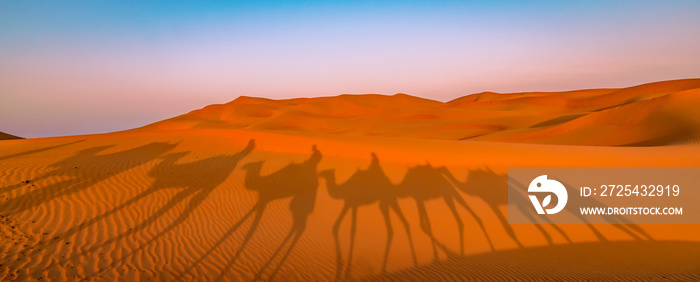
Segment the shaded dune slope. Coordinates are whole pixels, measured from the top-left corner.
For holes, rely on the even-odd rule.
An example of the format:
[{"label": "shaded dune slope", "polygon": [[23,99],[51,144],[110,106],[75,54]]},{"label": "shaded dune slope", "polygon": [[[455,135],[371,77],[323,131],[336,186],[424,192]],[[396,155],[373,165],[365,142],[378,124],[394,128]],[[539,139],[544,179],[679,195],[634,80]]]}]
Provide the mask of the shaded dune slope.
[{"label": "shaded dune slope", "polygon": [[18,139],[22,139],[22,137],[20,137],[5,133],[1,132],[0,133],[0,140],[5,140]]}]

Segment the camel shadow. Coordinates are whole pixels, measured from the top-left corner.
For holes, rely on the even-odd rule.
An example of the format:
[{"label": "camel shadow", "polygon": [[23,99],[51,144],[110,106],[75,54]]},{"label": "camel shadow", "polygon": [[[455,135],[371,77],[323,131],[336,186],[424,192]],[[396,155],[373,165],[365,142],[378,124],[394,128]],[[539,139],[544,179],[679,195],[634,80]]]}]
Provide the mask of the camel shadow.
[{"label": "camel shadow", "polygon": [[[338,185],[333,170],[320,171],[319,176],[325,180],[331,198],[343,200],[344,205],[332,228],[336,251],[336,265],[335,280],[350,280],[352,269],[353,255],[357,224],[357,209],[377,203],[384,219],[387,232],[387,238],[382,265],[381,272],[385,274],[394,233],[390,218],[392,210],[401,221],[406,232],[413,257],[414,266],[418,265],[409,223],[398,203],[398,199],[410,198],[415,202],[418,212],[420,227],[422,231],[430,238],[435,261],[439,260],[439,250],[449,257],[464,255],[465,247],[464,237],[465,229],[462,219],[457,209],[457,204],[468,212],[475,220],[485,235],[486,231],[482,221],[464,199],[445,174],[446,167],[434,167],[429,164],[410,167],[399,184],[393,184],[383,171],[376,154],[372,152],[370,166],[366,169],[359,169],[344,182]],[[460,245],[459,254],[452,251],[437,239],[432,228],[426,202],[441,199],[448,206],[457,225]],[[343,220],[349,211],[351,212],[350,238],[348,254],[346,263],[341,250],[339,236],[339,229]],[[493,245],[490,238],[486,237],[493,250]]]},{"label": "camel shadow", "polygon": [[[445,176],[443,172],[448,170],[444,167],[434,167],[430,164],[425,165],[419,165],[409,168],[401,183],[397,185],[402,197],[410,197],[415,201],[419,216],[420,227],[424,233],[430,237],[433,249],[434,260],[438,260],[438,246],[449,256],[454,254],[441,244],[434,236],[425,203],[432,200],[442,199],[450,210],[458,226],[460,247],[459,255],[464,255],[464,224],[456,208],[455,202],[468,212],[475,220],[484,234],[487,234],[482,221]],[[493,248],[493,244],[487,235],[488,244]]]},{"label": "camel shadow", "polygon": [[[390,217],[390,211],[394,211],[401,221],[407,235],[413,256],[413,261],[417,266],[417,261],[410,230],[409,224],[398,204],[399,191],[384,173],[380,165],[376,154],[372,153],[370,166],[366,169],[357,170],[348,180],[341,184],[336,183],[334,170],[323,171],[318,175],[325,180],[329,194],[332,198],[344,200],[344,205],[332,228],[336,250],[336,279],[340,279],[344,271],[346,279],[350,277],[357,224],[357,212],[360,207],[379,203],[379,207],[385,222],[387,233],[387,239],[381,271],[385,273],[393,236],[393,229]],[[351,211],[350,246],[346,266],[344,262],[339,240],[339,229],[348,211]]]},{"label": "camel shadow", "polygon": [[[498,174],[489,168],[481,169],[469,169],[466,181],[460,181],[445,167],[434,168],[429,165],[411,167],[402,181],[423,188],[417,190],[434,195],[444,195],[449,192],[437,192],[441,190],[449,191],[452,185],[465,194],[482,199],[496,216],[510,238],[517,244],[519,248],[505,251],[497,251],[492,247],[493,252],[476,255],[448,255],[447,260],[436,260],[431,264],[408,268],[394,273],[383,273],[374,277],[369,277],[369,280],[401,280],[407,277],[423,277],[420,279],[436,280],[453,279],[457,277],[468,280],[477,277],[488,280],[495,279],[512,279],[513,276],[503,275],[494,272],[492,266],[511,265],[515,255],[523,256],[522,263],[529,264],[540,260],[539,254],[546,254],[541,257],[554,257],[554,254],[573,252],[588,260],[594,260],[609,253],[609,249],[620,249],[635,253],[637,248],[652,247],[661,252],[668,245],[682,249],[684,243],[655,241],[639,226],[620,216],[607,219],[608,223],[633,237],[636,241],[624,242],[615,242],[607,240],[594,226],[574,210],[568,211],[576,215],[595,233],[599,241],[586,243],[574,243],[564,230],[547,218],[538,217],[523,191],[527,192],[527,187],[504,174]],[[539,247],[527,248],[521,243],[507,219],[507,215],[498,208],[505,205],[518,210],[535,225],[547,241],[548,245]],[[539,220],[545,222],[566,240],[568,244],[554,245],[552,237],[553,233],[547,232]],[[586,268],[575,260],[568,260],[566,266]],[[595,199],[587,199],[590,206],[605,206]],[[509,193],[523,198],[518,201],[508,202]],[[464,273],[457,271],[445,276],[445,269],[463,269]],[[419,205],[418,210],[423,226],[424,208]],[[403,187],[401,196],[410,196],[411,192]],[[649,244],[659,245],[642,245],[642,238],[650,239]],[[595,256],[587,256],[591,249],[599,253]],[[511,267],[504,267],[503,273],[510,273]],[[445,185],[442,178],[443,175],[451,184]],[[431,232],[430,227],[423,227],[425,233]],[[493,259],[493,263],[480,261]],[[570,188],[568,193],[578,193]],[[526,272],[527,268],[522,268],[517,270]],[[693,243],[692,248],[697,248],[698,244]],[[466,265],[474,266],[465,270]],[[475,273],[482,276],[473,276]]]},{"label": "camel shadow", "polygon": [[[510,184],[508,189],[511,189],[511,195],[515,195],[520,198],[512,202],[517,205],[520,212],[531,222],[537,222],[537,219],[546,221],[551,224],[551,222],[548,218],[538,215],[530,204],[530,200],[525,198],[528,191],[528,187],[511,177],[507,177]],[[580,206],[589,206],[606,207],[608,206],[592,197],[585,197],[581,198],[573,198],[580,203],[576,205],[567,205],[564,210],[571,214],[588,226],[598,241],[609,241],[606,237],[582,214],[578,208]],[[633,223],[623,216],[617,215],[610,215],[605,218],[606,223],[624,232],[636,240],[643,240],[641,239],[654,240],[644,229]],[[580,193],[572,185],[562,182],[566,188],[569,194]],[[552,224],[567,240],[570,244],[571,242],[565,234],[554,225]]]},{"label": "camel shadow", "polygon": [[71,142],[66,143],[47,147],[27,151],[13,154],[3,155],[5,156],[0,156],[0,161],[32,154],[39,153],[62,147],[68,146],[74,144],[79,143],[86,140],[82,139],[84,140],[78,140]]},{"label": "camel shadow", "polygon": [[[645,230],[625,217],[620,215],[607,215],[605,218],[608,223],[627,234],[636,240],[654,240]],[[574,198],[579,202],[578,206],[590,206],[603,207],[607,209],[608,206],[597,200],[593,197],[578,197]],[[580,210],[574,205],[567,205],[564,210],[565,210],[579,218],[583,222],[589,225],[593,230],[593,225],[589,223],[585,216],[581,214]],[[580,192],[574,188],[575,186],[570,185],[566,182],[562,182],[570,195]],[[594,232],[599,241],[606,241],[607,239],[598,231],[594,229]],[[524,185],[520,184],[522,189],[528,190]]]},{"label": "camel shadow", "polygon": [[[240,160],[247,156],[255,147],[255,140],[250,140],[246,148],[234,154],[217,156],[182,164],[180,160],[189,153],[183,152],[172,153],[161,157],[161,162],[149,171],[149,176],[156,178],[150,187],[115,207],[76,226],[59,235],[61,237],[71,236],[117,213],[162,190],[173,188],[180,190],[162,206],[144,220],[125,231],[105,241],[84,250],[66,259],[66,261],[92,253],[119,240],[139,232],[155,224],[157,220],[181,203],[187,201],[185,208],[175,219],[154,235],[134,249],[117,259],[113,260],[111,264],[103,269],[108,269],[120,264],[130,256],[154,242],[186,221],[189,217],[216,188],[222,184],[234,170]],[[205,170],[207,178],[201,177]]]},{"label": "camel shadow", "polygon": [[[517,245],[521,249],[523,245],[516,235],[512,227],[508,222],[507,215],[502,212],[498,207],[510,204],[508,198],[509,194],[516,195],[525,199],[526,197],[518,192],[515,187],[508,184],[508,175],[496,173],[489,168],[484,169],[469,169],[467,178],[465,182],[461,182],[448,170],[443,171],[453,184],[461,191],[466,194],[480,198],[490,207],[491,211],[495,214],[508,235]],[[511,203],[520,211],[532,222],[537,222],[531,211],[532,207],[528,205],[529,200],[525,201],[522,200]],[[551,235],[545,230],[541,224],[535,224],[536,228],[542,233],[548,243],[552,246],[553,242]],[[567,242],[572,243],[567,234],[560,228],[547,219],[544,218]]]},{"label": "camel shadow", "polygon": [[239,247],[220,272],[218,279],[223,279],[228,273],[242,254],[256,232],[263,218],[264,212],[270,203],[274,201],[290,198],[289,209],[292,216],[292,226],[281,243],[271,256],[260,268],[254,277],[262,277],[267,273],[268,269],[273,268],[267,278],[271,279],[279,272],[306,229],[308,218],[314,209],[318,185],[317,166],[322,158],[321,152],[313,145],[311,157],[301,163],[291,163],[277,171],[267,175],[261,175],[263,161],[244,164],[241,168],[246,171],[244,181],[246,188],[257,193],[257,201],[250,210],[231,227],[194,263],[178,276],[179,279],[185,279],[185,275],[190,275],[190,270],[202,262],[216,250],[246,222],[252,217],[251,223]]},{"label": "camel shadow", "polygon": [[[527,192],[527,187],[518,181],[503,174],[498,174],[487,168],[481,169],[469,170],[468,176],[466,182],[461,182],[452,175],[449,170],[444,171],[446,176],[450,179],[453,184],[461,190],[464,194],[475,196],[480,198],[488,204],[494,214],[496,215],[509,236],[521,249],[523,246],[511,226],[508,222],[507,217],[498,207],[504,205],[511,204],[535,226],[545,238],[549,245],[553,245],[552,236],[543,228],[542,224],[538,224],[538,219],[544,221],[560,234],[568,243],[572,243],[571,239],[561,228],[546,217],[538,216],[523,192]],[[641,239],[634,231],[635,231],[648,239],[652,239],[645,231],[625,218],[618,216],[609,219],[609,223],[636,239]],[[566,209],[583,221],[594,234],[599,241],[606,241],[607,239],[584,217],[578,211],[571,207]],[[594,199],[584,199],[592,206],[604,206],[600,202]],[[509,203],[508,198],[509,194],[520,199]],[[567,188],[570,193],[578,193],[571,188]],[[565,185],[565,187],[573,187],[569,185]]]},{"label": "camel shadow", "polygon": [[[99,153],[114,146],[101,146],[84,149],[71,156],[57,162],[48,167],[52,170],[28,182],[35,183],[51,177],[66,177],[69,179],[34,189],[28,192],[7,200],[8,205],[3,210],[19,213],[41,205],[54,199],[80,192],[117,174],[128,170],[152,160],[177,146],[177,144],[162,142],[155,142],[126,150],[113,153],[99,154]],[[116,166],[111,166],[108,172],[101,171],[97,173],[91,169],[97,169],[106,164],[120,164]]]}]

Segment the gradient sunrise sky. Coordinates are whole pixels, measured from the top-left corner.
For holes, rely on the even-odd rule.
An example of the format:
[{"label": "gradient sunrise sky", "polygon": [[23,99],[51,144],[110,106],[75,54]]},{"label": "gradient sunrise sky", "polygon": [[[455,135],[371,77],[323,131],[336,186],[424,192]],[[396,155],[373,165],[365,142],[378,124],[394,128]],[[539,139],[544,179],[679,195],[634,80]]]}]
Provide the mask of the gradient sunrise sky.
[{"label": "gradient sunrise sky", "polygon": [[178,115],[209,104],[225,103],[241,95],[279,98],[329,96],[347,93],[403,93],[444,101],[482,91],[510,92],[571,90],[584,88],[623,87],[656,81],[700,76],[700,1],[249,1],[214,2],[154,1],[1,1],[0,6],[0,131],[26,137],[38,137],[106,132],[129,129]]}]

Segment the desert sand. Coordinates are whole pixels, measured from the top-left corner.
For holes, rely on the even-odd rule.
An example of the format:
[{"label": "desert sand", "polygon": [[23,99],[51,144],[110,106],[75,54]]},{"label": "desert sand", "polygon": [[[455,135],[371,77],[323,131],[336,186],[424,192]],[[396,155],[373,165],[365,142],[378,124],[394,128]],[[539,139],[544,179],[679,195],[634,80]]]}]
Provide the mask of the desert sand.
[{"label": "desert sand", "polygon": [[628,88],[499,94],[489,92],[470,95],[444,103],[405,95],[352,95],[284,100],[240,97],[227,104],[213,105],[137,129],[105,134],[0,141],[0,280],[233,280],[240,281],[263,280],[399,280],[700,280],[700,225],[554,225],[550,224],[514,225],[507,224],[507,168],[517,166],[700,166],[700,78],[652,83]]}]

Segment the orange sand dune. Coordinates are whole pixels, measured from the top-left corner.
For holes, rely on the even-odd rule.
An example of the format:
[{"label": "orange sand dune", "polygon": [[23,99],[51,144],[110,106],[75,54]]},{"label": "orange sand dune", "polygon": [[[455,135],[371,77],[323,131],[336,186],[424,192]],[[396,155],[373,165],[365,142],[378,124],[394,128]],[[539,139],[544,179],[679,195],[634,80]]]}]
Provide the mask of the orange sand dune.
[{"label": "orange sand dune", "polygon": [[[399,94],[391,96],[377,95],[345,95],[329,97],[282,100],[242,97],[223,105],[212,105],[171,119],[146,126],[147,130],[159,129],[164,130],[198,128],[222,128],[291,133],[320,133],[371,136],[382,136],[458,140],[472,139],[486,141],[575,145],[632,145],[637,146],[694,143],[696,132],[688,132],[688,128],[695,126],[699,113],[695,109],[700,105],[694,94],[700,87],[700,78],[653,83],[621,89],[599,89],[562,92],[538,92],[503,94],[488,92],[470,95],[445,103]],[[619,133],[616,137],[610,139],[610,132]]]},{"label": "orange sand dune", "polygon": [[623,146],[654,146],[697,142],[700,137],[700,115],[697,111],[700,101],[700,89],[693,89],[647,99],[583,115],[572,120],[550,126],[544,126],[519,130],[514,130],[477,138],[479,140],[560,144]]},{"label": "orange sand dune", "polygon": [[[700,225],[554,225],[550,224],[508,225],[508,199],[507,167],[522,166],[700,166],[700,147],[696,142],[698,90],[687,88],[687,81],[670,82],[625,96],[625,102],[606,109],[601,101],[621,102],[613,94],[622,90],[597,90],[556,93],[494,94],[444,103],[402,95],[345,96],[277,101],[258,98],[240,98],[228,104],[212,106],[138,129],[108,134],[1,141],[0,150],[0,280],[216,280],[417,280],[699,280]],[[576,99],[594,101],[576,108]],[[457,140],[473,134],[482,137]]]}]

